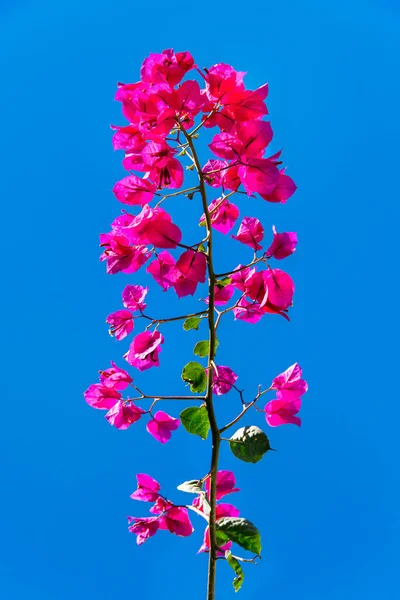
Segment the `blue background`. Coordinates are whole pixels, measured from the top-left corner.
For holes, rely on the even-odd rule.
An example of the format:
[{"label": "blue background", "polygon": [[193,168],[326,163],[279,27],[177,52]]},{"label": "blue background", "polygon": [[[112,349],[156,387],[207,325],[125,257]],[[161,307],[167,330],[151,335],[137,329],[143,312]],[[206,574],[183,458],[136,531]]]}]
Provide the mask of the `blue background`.
[{"label": "blue background", "polygon": [[[272,315],[254,327],[225,318],[218,359],[238,372],[248,400],[260,382],[267,386],[272,377],[297,360],[311,385],[302,408],[303,428],[282,427],[269,431],[272,445],[279,450],[256,465],[240,464],[224,447],[220,467],[234,469],[242,492],[230,498],[260,528],[265,545],[260,566],[247,565],[243,598],[312,599],[395,598],[398,592],[399,479],[398,462],[398,275],[396,256],[398,248],[399,8],[395,0],[273,2],[187,3],[108,1],[2,1],[0,13],[2,146],[1,150],[3,322],[0,531],[1,595],[6,600],[55,600],[157,598],[205,598],[206,556],[195,554],[202,538],[202,524],[195,516],[196,533],[185,540],[162,532],[139,549],[126,528],[126,514],[146,515],[147,505],[131,502],[136,472],[147,472],[160,481],[166,494],[179,503],[186,500],[175,488],[182,480],[202,476],[208,471],[209,445],[178,430],[164,448],[145,433],[143,422],[121,433],[85,404],[82,393],[112,357],[123,366],[127,340],[119,344],[108,336],[104,317],[120,307],[120,293],[127,282],[151,283],[146,273],[108,277],[99,261],[98,236],[121,210],[109,190],[122,175],[121,153],[112,153],[109,123],[124,123],[114,99],[115,81],[136,81],[143,57],[169,47],[191,51],[201,67],[224,61],[247,73],[248,88],[270,82],[269,108],[275,135],[273,149],[284,147],[284,160],[300,189],[285,207],[239,197],[241,213],[261,217],[269,240],[270,226],[299,232],[299,250],[282,265],[294,278],[297,286],[291,324]],[[149,393],[183,393],[179,375],[201,333],[183,333],[178,325],[167,324],[160,369],[137,375],[136,382]],[[197,238],[198,198],[191,203],[179,198],[166,205],[194,242]],[[147,312],[163,317],[193,306],[193,301],[181,300],[178,310],[173,292],[163,294],[152,286]],[[245,247],[218,237],[220,266],[228,268],[251,258]],[[217,400],[221,422],[234,415],[240,404],[233,392]],[[232,598],[231,573],[220,564],[217,598]],[[256,414],[244,424],[262,424],[262,415]],[[178,404],[165,407],[176,416],[182,406]]]}]

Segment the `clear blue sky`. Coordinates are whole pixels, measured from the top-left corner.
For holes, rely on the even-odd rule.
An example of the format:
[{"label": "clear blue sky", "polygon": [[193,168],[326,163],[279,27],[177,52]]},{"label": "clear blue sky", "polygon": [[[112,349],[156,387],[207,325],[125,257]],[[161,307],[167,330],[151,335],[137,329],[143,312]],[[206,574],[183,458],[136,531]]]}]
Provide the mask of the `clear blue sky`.
[{"label": "clear blue sky", "polygon": [[[284,208],[253,200],[250,211],[241,199],[242,214],[255,214],[268,227],[298,231],[300,245],[285,265],[297,284],[291,324],[273,315],[257,326],[227,322],[222,333],[219,360],[235,369],[247,394],[297,360],[311,385],[302,407],[303,428],[288,426],[269,431],[272,443],[279,451],[253,466],[237,462],[224,448],[221,467],[234,469],[242,492],[234,498],[243,515],[259,525],[265,545],[260,567],[248,566],[242,598],[329,600],[396,598],[398,591],[400,477],[398,467],[398,252],[399,38],[400,9],[396,0],[277,1],[231,2],[224,6],[211,2],[177,4],[160,2],[3,0],[0,9],[2,147],[1,151],[3,323],[0,530],[0,587],[3,600],[119,600],[167,598],[203,600],[206,558],[195,554],[203,536],[200,521],[193,537],[184,540],[162,533],[139,549],[127,531],[125,517],[146,508],[129,500],[137,472],[147,472],[160,481],[166,493],[179,502],[184,497],[173,488],[183,480],[204,475],[208,467],[208,445],[179,430],[164,448],[137,426],[123,433],[115,430],[83,401],[82,393],[111,358],[118,360],[127,346],[108,337],[104,318],[120,306],[120,292],[127,282],[150,282],[146,275],[109,277],[99,262],[98,236],[121,209],[109,190],[123,174],[120,155],[112,153],[109,123],[121,123],[120,107],[113,102],[115,81],[136,81],[143,56],[169,47],[191,51],[201,66],[223,61],[248,72],[248,87],[270,82],[269,105],[277,149],[283,145],[285,160],[300,189]],[[160,368],[136,377],[148,392],[182,393],[179,374],[199,336],[169,324]],[[199,207],[178,201],[169,209],[184,229],[199,212]],[[153,293],[149,306],[157,316],[177,310],[172,294]],[[230,572],[220,564],[219,600],[233,598]],[[221,420],[238,409],[238,398],[233,393],[218,400]],[[247,251],[232,242],[224,264],[241,260]]]}]

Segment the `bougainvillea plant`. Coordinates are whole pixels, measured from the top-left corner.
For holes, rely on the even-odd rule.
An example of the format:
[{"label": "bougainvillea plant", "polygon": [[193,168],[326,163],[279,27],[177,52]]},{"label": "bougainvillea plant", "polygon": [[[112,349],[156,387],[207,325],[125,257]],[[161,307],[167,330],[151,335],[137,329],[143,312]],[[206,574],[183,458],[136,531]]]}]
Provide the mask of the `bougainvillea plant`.
[{"label": "bougainvillea plant", "polygon": [[[107,316],[110,334],[120,341],[136,332],[123,359],[138,372],[159,366],[164,342],[163,325],[170,321],[181,322],[185,331],[196,330],[204,323],[208,326],[207,338],[196,343],[193,354],[206,364],[191,359],[182,369],[182,379],[189,387],[191,395],[166,396],[143,393],[131,373],[115,364],[100,373],[100,381],[90,386],[83,395],[90,406],[107,411],[105,418],[114,428],[125,429],[140,420],[146,420],[147,432],[162,444],[168,441],[180,424],[190,433],[206,439],[211,431],[210,469],[203,477],[180,484],[177,489],[196,496],[192,503],[177,505],[162,494],[160,484],[148,474],[137,473],[137,489],[131,495],[132,499],[151,503],[150,516],[128,518],[128,530],[135,534],[139,546],[162,529],[178,536],[190,536],[193,530],[189,515],[191,511],[206,521],[201,551],[208,554],[207,600],[214,599],[217,558],[225,561],[234,571],[234,589],[239,591],[243,582],[243,562],[254,562],[261,554],[261,536],[255,524],[240,515],[235,505],[224,502],[225,496],[238,491],[234,474],[219,467],[220,442],[227,442],[235,457],[249,463],[258,462],[271,448],[267,434],[256,425],[234,428],[251,409],[263,412],[268,427],[301,423],[298,415],[307,385],[297,362],[275,377],[266,390],[259,385],[256,395],[248,402],[235,384],[238,376],[230,367],[216,363],[217,331],[222,318],[231,313],[235,319],[253,324],[277,314],[288,320],[295,287],[290,275],[276,265],[295,251],[298,237],[295,232],[277,232],[274,226],[268,249],[263,249],[264,227],[256,217],[240,215],[239,207],[231,201],[235,195],[246,214],[249,197],[284,205],[297,188],[282,164],[281,152],[269,155],[268,147],[273,137],[266,104],[268,85],[263,85],[255,90],[245,89],[244,74],[224,63],[200,70],[189,52],[178,52],[168,49],[159,54],[152,54],[142,62],[139,82],[118,85],[116,100],[120,102],[127,124],[113,127],[113,147],[124,152],[123,165],[128,174],[115,184],[113,191],[117,201],[131,208],[115,218],[111,225],[111,232],[100,235],[101,257],[109,274],[136,274],[122,291],[122,308]],[[147,285],[143,287],[140,272],[145,268],[158,286],[179,298],[195,295],[199,284],[207,282],[207,296],[202,302],[202,311],[166,318],[152,318],[146,312]],[[199,202],[199,240],[190,245],[183,243],[182,231],[164,207],[179,195]],[[252,258],[222,274],[218,272],[213,244],[214,235],[228,235],[251,250]],[[215,403],[232,389],[240,394],[241,411],[230,423],[220,424],[216,420]],[[201,129],[215,129],[208,147],[212,155],[205,163],[200,162],[197,142]],[[186,400],[190,405],[176,417],[158,409],[163,400]],[[267,392],[273,395],[263,408],[258,405]],[[236,554],[236,546],[249,553],[244,559]]]}]

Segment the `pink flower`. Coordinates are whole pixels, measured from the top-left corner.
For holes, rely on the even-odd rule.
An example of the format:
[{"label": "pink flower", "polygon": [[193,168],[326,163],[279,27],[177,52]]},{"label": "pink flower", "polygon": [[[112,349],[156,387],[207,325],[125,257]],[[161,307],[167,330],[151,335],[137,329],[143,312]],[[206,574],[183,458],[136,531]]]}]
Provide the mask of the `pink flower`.
[{"label": "pink flower", "polygon": [[173,279],[172,277],[173,269],[175,266],[175,260],[170,253],[166,251],[163,251],[158,254],[158,258],[152,262],[151,262],[146,271],[152,275],[155,280],[163,289],[165,291],[173,285]]},{"label": "pink flower", "polygon": [[248,158],[245,165],[239,166],[238,173],[241,181],[249,196],[253,192],[259,193],[261,195],[271,194],[275,189],[278,183],[279,176],[279,172],[273,161],[265,158]]},{"label": "pink flower", "polygon": [[[234,225],[239,215],[239,210],[237,206],[225,199],[219,198],[213,201],[212,201],[208,208],[209,208],[212,226],[218,231],[224,234],[228,233]],[[200,225],[205,225],[206,221],[204,213],[200,219]]]},{"label": "pink flower", "polygon": [[143,137],[135,125],[129,125],[127,126],[111,126],[112,129],[116,131],[112,139],[114,150],[121,150],[130,151],[140,149],[144,147],[145,141]]},{"label": "pink flower", "polygon": [[166,508],[164,515],[160,516],[159,521],[161,531],[162,530],[167,530],[175,535],[185,537],[190,536],[193,531],[194,530],[189,518],[187,508],[173,506],[170,508]]},{"label": "pink flower", "polygon": [[120,400],[106,413],[105,417],[109,423],[118,429],[123,430],[127,429],[130,425],[138,421],[145,412],[143,409],[137,406],[132,402],[126,403]]},{"label": "pink flower", "polygon": [[282,169],[279,174],[276,186],[272,191],[268,192],[260,192],[261,197],[266,200],[270,202],[279,203],[285,203],[293,195],[297,188],[297,187],[293,180],[288,176],[287,176]]},{"label": "pink flower", "polygon": [[239,264],[234,270],[234,271],[229,277],[233,286],[237,289],[243,292],[245,291],[246,285],[247,280],[256,272],[256,267],[244,267],[244,265]]},{"label": "pink flower", "polygon": [[172,417],[166,413],[162,411],[157,411],[155,414],[153,419],[148,422],[146,428],[149,433],[157,440],[163,444],[167,442],[171,437],[171,432],[177,429],[180,424],[180,420]]},{"label": "pink flower", "polygon": [[267,146],[272,139],[273,135],[270,123],[263,121],[247,121],[242,123],[238,123],[230,132],[222,132],[215,135],[209,147],[214,154],[223,159],[235,161],[242,157],[244,158],[248,157],[261,158]]},{"label": "pink flower", "polygon": [[188,80],[179,86],[172,96],[171,101],[171,105],[175,110],[181,122],[185,124],[185,128],[193,124],[193,118],[201,111],[204,101],[202,96],[201,96],[199,84],[194,80]]},{"label": "pink flower", "polygon": [[107,316],[106,323],[110,324],[109,335],[114,336],[117,340],[121,340],[131,333],[134,327],[134,323],[131,312],[126,310],[119,310]]},{"label": "pink flower", "polygon": [[294,292],[294,285],[293,281],[289,275],[283,271],[278,269],[269,269],[268,271],[264,271],[264,277],[268,292],[268,303],[280,309],[284,310],[291,306]]},{"label": "pink flower", "polygon": [[142,371],[143,371],[155,366],[159,366],[159,354],[161,350],[160,344],[164,343],[164,338],[160,332],[158,330],[151,332],[148,331],[141,333],[134,338],[130,346],[129,350],[124,356],[128,363]]},{"label": "pink flower", "polygon": [[171,158],[166,165],[161,168],[155,167],[150,171],[150,177],[154,182],[158,189],[168,188],[177,189],[182,186],[184,178],[184,173],[182,165],[177,158]]},{"label": "pink flower", "polygon": [[137,535],[137,544],[141,545],[150,537],[155,535],[159,528],[159,521],[158,517],[150,517],[142,518],[128,517],[128,522],[130,525],[128,528],[129,532],[133,533]]},{"label": "pink flower", "polygon": [[300,411],[302,401],[300,397],[294,398],[290,395],[286,398],[286,392],[282,392],[282,397],[279,399],[273,400],[267,403],[265,407],[266,419],[267,422],[270,426],[275,427],[281,425],[290,423],[299,426],[301,425],[301,419],[295,415]]},{"label": "pink flower", "polygon": [[214,372],[213,381],[213,392],[217,395],[223,395],[229,392],[236,381],[238,377],[229,367],[225,366],[217,366],[217,371]]},{"label": "pink flower", "polygon": [[179,258],[176,264],[176,268],[189,280],[197,283],[201,282],[204,283],[206,276],[206,255],[201,252],[197,252],[193,250],[186,250]]},{"label": "pink flower", "polygon": [[261,223],[258,219],[251,217],[244,217],[240,226],[237,234],[230,237],[237,240],[246,245],[250,246],[255,251],[260,250],[262,247],[258,242],[262,241],[264,234],[264,229]]},{"label": "pink flower", "polygon": [[286,273],[278,269],[270,269],[259,272],[256,272],[247,279],[245,283],[245,294],[253,300],[259,303],[260,308],[265,307],[265,312],[276,312],[280,313],[285,310],[291,305],[294,292],[294,284],[290,276]]},{"label": "pink flower", "polygon": [[228,160],[237,160],[240,156],[243,151],[243,146],[241,142],[234,133],[222,132],[215,135],[214,136],[211,143],[209,145],[210,150],[217,156],[223,159]]},{"label": "pink flower", "polygon": [[236,134],[242,145],[241,154],[242,156],[253,157],[261,157],[269,144],[273,138],[273,134],[271,126],[269,122],[257,120],[249,120],[251,121],[239,122],[237,125],[236,130]]},{"label": "pink flower", "polygon": [[251,323],[256,323],[261,319],[264,314],[264,312],[256,302],[250,302],[242,297],[237,304],[233,311],[235,319],[242,320]]},{"label": "pink flower", "polygon": [[192,69],[194,65],[194,59],[188,51],[176,53],[171,49],[163,50],[161,54],[151,54],[143,62],[140,73],[142,81],[152,83],[167,82],[172,86],[177,85],[188,71]]},{"label": "pink flower", "polygon": [[100,372],[100,382],[105,386],[113,389],[119,391],[123,391],[133,380],[131,376],[124,370],[118,367],[117,367],[115,363],[111,361],[112,367]]},{"label": "pink flower", "polygon": [[171,270],[170,275],[173,287],[179,298],[190,295],[194,295],[197,288],[198,282],[192,280],[188,278],[184,275],[175,267]]},{"label": "pink flower", "polygon": [[141,157],[144,163],[148,168],[145,170],[150,170],[150,168],[164,168],[173,157],[175,150],[166,143],[167,142],[163,141],[157,142],[151,141],[145,146],[141,152]]},{"label": "pink flower", "polygon": [[307,392],[308,388],[307,382],[302,377],[302,370],[298,363],[294,363],[285,371],[273,379],[271,386],[271,389],[278,390],[277,395],[279,396],[284,393],[286,399],[289,398],[295,399]]},{"label": "pink flower", "polygon": [[268,258],[283,259],[294,253],[298,242],[297,233],[291,232],[277,233],[274,225],[272,229],[274,237],[272,243],[264,255]]},{"label": "pink flower", "polygon": [[172,223],[172,218],[166,211],[161,208],[152,209],[147,203],[138,215],[133,218],[128,228],[130,239],[136,243],[141,244],[152,244],[156,247],[163,248],[176,248],[177,243],[181,242],[182,234],[179,228]]},{"label": "pink flower", "polygon": [[[240,489],[235,487],[236,480],[233,472],[225,470],[221,470],[217,472],[216,485],[216,499],[219,500],[223,497],[231,493],[240,491]],[[210,495],[210,478],[208,477],[205,481],[205,489],[208,495]]]},{"label": "pink flower", "polygon": [[219,63],[208,69],[206,79],[206,93],[208,98],[213,101],[219,101],[223,104],[224,96],[229,92],[235,90],[243,90],[244,88],[243,82],[244,72],[237,72],[230,65]]},{"label": "pink flower", "polygon": [[260,308],[264,306],[267,301],[268,297],[268,287],[266,283],[266,271],[262,271],[258,272],[254,271],[246,280],[244,285],[245,289],[245,295],[252,299],[254,301],[258,303]]},{"label": "pink flower", "polygon": [[155,184],[147,179],[143,179],[134,175],[130,175],[117,182],[113,188],[113,192],[117,200],[125,204],[134,205],[144,205],[148,203],[153,199],[156,188]]},{"label": "pink flower", "polygon": [[116,403],[121,398],[121,394],[115,389],[111,387],[106,386],[100,383],[96,383],[89,386],[89,387],[84,393],[84,397],[86,401],[91,407],[99,409],[105,409],[107,410],[113,407]]},{"label": "pink flower", "polygon": [[269,112],[264,101],[268,94],[268,84],[265,84],[254,91],[250,91],[234,89],[226,94],[223,100],[224,107],[222,111],[222,115],[226,116],[231,122],[235,123],[235,121],[244,121],[259,120]]},{"label": "pink flower", "polygon": [[229,166],[226,161],[218,160],[209,160],[203,167],[202,171],[206,175],[205,179],[208,184],[212,187],[220,187],[223,185],[224,175],[226,170]]},{"label": "pink flower", "polygon": [[100,238],[101,246],[105,248],[104,252],[100,257],[101,261],[106,261],[108,274],[114,274],[121,271],[125,273],[132,273],[138,270],[148,259],[151,255],[147,247],[140,245],[130,246],[128,238],[112,232],[108,234],[101,234]]},{"label": "pink flower", "polygon": [[128,285],[123,289],[122,295],[123,305],[127,308],[133,311],[142,311],[147,307],[144,301],[148,291],[148,287],[144,287],[139,285]]},{"label": "pink flower", "polygon": [[[230,300],[233,295],[235,291],[235,287],[229,284],[223,287],[216,285],[214,288],[214,304],[218,306],[219,305],[224,305]],[[205,301],[209,304],[209,297],[207,297]]]},{"label": "pink flower", "polygon": [[137,490],[130,495],[131,499],[149,502],[155,502],[159,497],[158,493],[161,487],[159,483],[148,475],[146,474],[136,474],[137,482]]}]

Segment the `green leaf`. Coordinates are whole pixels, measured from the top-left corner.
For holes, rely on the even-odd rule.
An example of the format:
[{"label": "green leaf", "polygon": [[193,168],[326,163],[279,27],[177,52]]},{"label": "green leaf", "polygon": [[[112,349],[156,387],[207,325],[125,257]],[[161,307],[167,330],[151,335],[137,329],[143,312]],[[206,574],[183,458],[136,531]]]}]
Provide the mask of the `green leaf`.
[{"label": "green leaf", "polygon": [[245,549],[259,556],[261,552],[261,538],[258,530],[253,523],[244,518],[225,517],[218,520],[217,523],[217,542],[219,547],[230,540]]},{"label": "green leaf", "polygon": [[209,340],[204,340],[196,343],[196,344],[193,351],[195,355],[197,355],[203,358],[207,356],[208,356],[209,350]]},{"label": "green leaf", "polygon": [[223,279],[216,281],[216,286],[221,289],[225,287],[230,284],[231,284],[231,278],[227,277],[223,278]]},{"label": "green leaf", "polygon": [[239,429],[234,433],[230,439],[230,448],[232,452],[236,457],[245,462],[256,463],[271,449],[267,435],[257,426],[248,426]]},{"label": "green leaf", "polygon": [[233,586],[236,593],[241,589],[244,579],[244,572],[241,565],[237,559],[233,557],[232,553],[228,549],[225,553],[225,557],[229,565],[234,571],[236,575],[233,581]]},{"label": "green leaf", "polygon": [[206,253],[206,249],[204,243],[202,243],[198,246],[197,251],[199,252]]},{"label": "green leaf", "polygon": [[183,329],[187,331],[193,329],[198,330],[201,319],[200,317],[189,317],[184,321],[183,325]]},{"label": "green leaf", "polygon": [[184,381],[190,383],[190,391],[197,393],[203,392],[206,388],[207,382],[207,378],[206,373],[203,367],[197,362],[193,362],[191,361],[184,366],[181,377]]},{"label": "green leaf", "polygon": [[203,493],[202,485],[201,485],[200,481],[196,480],[190,480],[184,482],[178,486],[177,487],[178,490],[188,493],[196,494],[200,494]]},{"label": "green leaf", "polygon": [[198,435],[204,440],[207,438],[210,426],[207,408],[204,406],[200,407],[189,407],[185,409],[180,413],[180,417],[182,424],[187,431],[192,434]]},{"label": "green leaf", "polygon": [[[195,355],[197,355],[203,358],[208,356],[210,347],[209,340],[204,340],[196,343],[196,344],[193,351]],[[215,342],[215,351],[217,350],[219,343],[218,339],[216,339]]]}]

